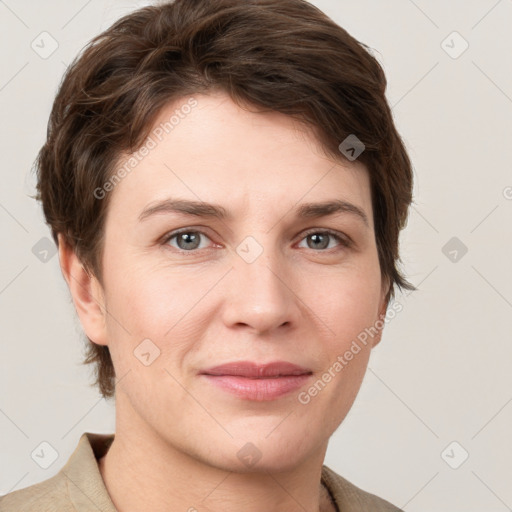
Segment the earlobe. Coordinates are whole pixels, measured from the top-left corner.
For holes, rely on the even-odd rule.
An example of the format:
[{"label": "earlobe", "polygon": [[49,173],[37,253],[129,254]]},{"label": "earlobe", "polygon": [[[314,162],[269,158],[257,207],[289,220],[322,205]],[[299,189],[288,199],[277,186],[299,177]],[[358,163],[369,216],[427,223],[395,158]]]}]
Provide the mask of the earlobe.
[{"label": "earlobe", "polygon": [[389,299],[389,279],[383,280],[382,294],[382,298],[379,311],[379,318],[376,322],[375,327],[377,328],[378,332],[373,339],[373,347],[377,346],[380,342],[382,337],[383,331],[385,325],[385,321]]},{"label": "earlobe", "polygon": [[378,333],[374,336],[373,341],[373,348],[379,344],[381,340],[384,327],[385,323],[384,321],[385,317],[385,311],[384,309],[384,313],[379,314],[379,320],[376,321],[375,328],[377,329]]},{"label": "earlobe", "polygon": [[102,288],[96,277],[86,270],[73,249],[66,242],[60,234],[59,236],[59,257],[61,270],[70,291],[74,305],[81,323],[83,329],[88,338],[95,343],[101,345],[107,345],[104,296]]}]

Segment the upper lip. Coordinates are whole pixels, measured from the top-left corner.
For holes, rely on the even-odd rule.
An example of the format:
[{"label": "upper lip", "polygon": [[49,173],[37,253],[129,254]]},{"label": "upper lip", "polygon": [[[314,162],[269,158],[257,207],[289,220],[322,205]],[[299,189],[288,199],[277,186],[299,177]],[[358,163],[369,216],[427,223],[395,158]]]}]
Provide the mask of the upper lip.
[{"label": "upper lip", "polygon": [[267,363],[257,363],[249,361],[236,361],[209,368],[200,372],[202,374],[217,376],[240,376],[250,378],[265,378],[283,376],[292,376],[308,374],[312,373],[311,370],[286,361],[278,361]]}]

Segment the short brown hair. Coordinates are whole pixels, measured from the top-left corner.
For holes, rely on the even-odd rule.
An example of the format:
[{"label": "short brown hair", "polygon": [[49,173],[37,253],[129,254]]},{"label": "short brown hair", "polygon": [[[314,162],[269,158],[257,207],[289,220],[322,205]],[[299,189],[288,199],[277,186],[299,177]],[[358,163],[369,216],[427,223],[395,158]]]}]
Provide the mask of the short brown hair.
[{"label": "short brown hair", "polygon": [[[289,115],[313,128],[326,154],[338,159],[345,159],[338,146],[350,135],[355,135],[366,147],[358,159],[369,169],[377,248],[382,276],[390,279],[387,300],[394,297],[394,288],[413,290],[399,269],[399,232],[406,224],[409,206],[412,200],[412,169],[405,147],[394,125],[392,114],[385,97],[386,79],[383,70],[366,45],[360,43],[313,5],[304,0],[177,0],[159,5],[142,8],[122,18],[90,42],[70,66],[65,74],[54,102],[48,125],[47,140],[37,156],[38,192],[47,222],[57,243],[59,234],[76,253],[85,267],[101,281],[101,258],[104,222],[109,196],[99,200],[94,192],[108,180],[121,154],[134,152],[143,144],[159,111],[169,102],[190,94],[219,90],[226,92],[239,105],[251,105]],[[115,395],[115,374],[108,347],[89,342],[84,363],[95,363],[96,384],[104,397],[109,398]]]}]

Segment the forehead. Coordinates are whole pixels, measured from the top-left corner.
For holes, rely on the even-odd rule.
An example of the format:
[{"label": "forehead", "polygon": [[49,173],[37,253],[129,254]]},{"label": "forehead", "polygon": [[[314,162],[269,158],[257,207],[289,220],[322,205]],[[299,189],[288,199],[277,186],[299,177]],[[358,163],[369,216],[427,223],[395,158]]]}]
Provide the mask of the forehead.
[{"label": "forehead", "polygon": [[123,155],[115,169],[126,168],[126,176],[117,183],[112,193],[110,208],[140,213],[150,202],[165,199],[170,196],[215,203],[227,203],[234,212],[256,208],[269,214],[276,213],[301,201],[310,202],[344,198],[366,210],[371,223],[371,201],[369,177],[366,167],[359,162],[335,161],[326,156],[312,130],[288,116],[274,111],[256,112],[256,107],[240,107],[226,94],[219,92],[213,94],[184,97],[165,106],[159,113],[144,145],[132,155]]}]

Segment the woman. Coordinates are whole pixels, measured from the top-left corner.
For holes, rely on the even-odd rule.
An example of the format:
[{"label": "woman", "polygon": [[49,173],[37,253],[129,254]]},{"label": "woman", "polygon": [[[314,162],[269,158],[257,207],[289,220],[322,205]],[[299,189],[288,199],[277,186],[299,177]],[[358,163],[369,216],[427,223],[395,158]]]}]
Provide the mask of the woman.
[{"label": "woman", "polygon": [[397,268],[399,233],[405,224],[412,193],[412,167],[385,100],[385,74],[365,47],[313,6],[302,0],[179,0],[130,13],[96,38],[68,70],[54,102],[47,139],[37,159],[39,199],[59,250],[60,264],[89,344],[87,363],[95,364],[99,392],[116,402],[116,435],[84,434],[67,464],[51,479],[4,496],[0,502],[0,510],[207,511],[398,511],[394,505],[361,489],[323,465],[329,439],[347,415],[361,385],[371,350],[379,341],[395,287],[413,289]]}]

